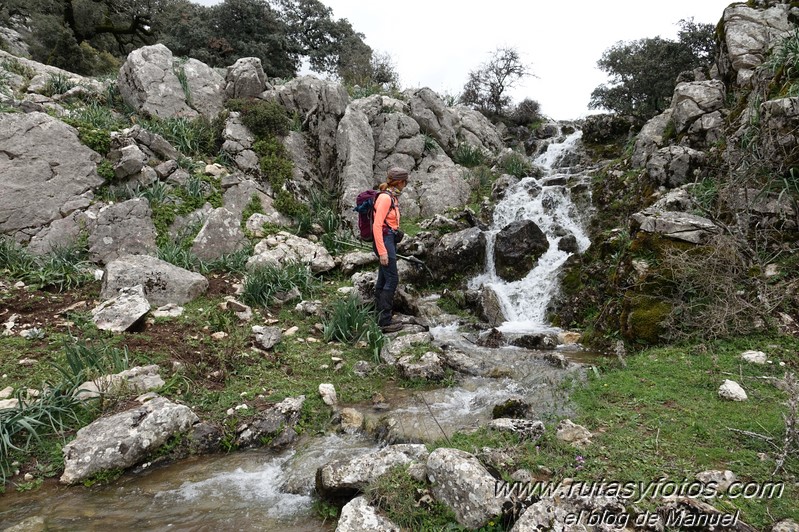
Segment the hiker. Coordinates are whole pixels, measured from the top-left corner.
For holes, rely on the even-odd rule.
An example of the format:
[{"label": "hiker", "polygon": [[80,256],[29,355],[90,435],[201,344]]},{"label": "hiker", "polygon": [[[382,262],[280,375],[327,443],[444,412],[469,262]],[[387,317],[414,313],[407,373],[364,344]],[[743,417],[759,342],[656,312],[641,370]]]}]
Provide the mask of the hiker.
[{"label": "hiker", "polygon": [[399,198],[408,181],[408,171],[399,167],[391,167],[387,172],[386,182],[380,184],[379,188],[382,193],[375,200],[372,230],[373,234],[373,249],[379,258],[380,263],[378,275],[375,287],[375,303],[378,314],[378,323],[383,332],[396,332],[402,328],[402,323],[392,321],[392,312],[394,295],[399,283],[396,246],[401,240],[404,235],[399,229],[400,221],[400,211]]}]

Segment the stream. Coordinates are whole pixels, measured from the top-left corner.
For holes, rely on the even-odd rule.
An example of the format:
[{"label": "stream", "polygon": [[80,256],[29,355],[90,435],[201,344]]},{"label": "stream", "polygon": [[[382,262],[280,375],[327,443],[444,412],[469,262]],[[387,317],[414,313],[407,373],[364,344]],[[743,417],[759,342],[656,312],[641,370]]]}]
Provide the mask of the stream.
[{"label": "stream", "polygon": [[[334,530],[335,522],[323,522],[313,510],[315,469],[334,459],[351,457],[377,449],[379,445],[372,437],[357,434],[307,437],[283,453],[254,450],[221,455],[195,457],[165,466],[146,468],[124,475],[109,485],[86,488],[59,486],[54,480],[31,492],[8,492],[0,497],[0,529],[23,523],[23,530],[191,530],[195,531],[240,530],[321,531]],[[384,441],[432,441],[480,427],[491,419],[494,405],[519,396],[532,405],[538,420],[570,415],[567,379],[579,380],[598,355],[582,349],[579,345],[559,346],[555,352],[571,362],[564,368],[552,363],[552,351],[533,351],[516,347],[479,348],[452,324],[431,327],[434,343],[459,349],[487,369],[478,376],[466,376],[454,387],[429,390],[410,390],[388,385],[382,392],[390,409],[377,411],[371,404],[353,405],[373,424],[389,416],[393,426]],[[498,294],[506,320],[498,330],[511,333],[560,332],[545,321],[546,306],[558,289],[557,272],[570,254],[558,250],[558,241],[566,235],[574,235],[580,253],[590,245],[565,183],[582,179],[560,164],[581,138],[579,132],[561,138],[533,161],[544,170],[543,178],[525,178],[509,188],[495,210],[493,223],[488,232],[487,270],[470,281],[470,289],[488,285]],[[504,282],[493,268],[493,238],[506,224],[522,218],[535,221],[548,237],[549,249],[525,278],[515,282]]]}]

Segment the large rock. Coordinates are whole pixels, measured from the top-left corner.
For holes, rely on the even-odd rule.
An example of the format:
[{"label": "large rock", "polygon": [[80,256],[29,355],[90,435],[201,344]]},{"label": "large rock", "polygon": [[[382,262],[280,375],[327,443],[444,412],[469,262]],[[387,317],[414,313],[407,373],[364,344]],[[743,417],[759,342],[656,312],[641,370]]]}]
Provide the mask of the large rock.
[{"label": "large rock", "polygon": [[327,272],[335,267],[335,261],[328,251],[322,245],[286,232],[280,232],[259,242],[255,247],[255,254],[247,261],[247,269],[251,271],[260,266],[267,265],[277,267],[283,267],[291,263],[296,263],[308,265],[313,273]]},{"label": "large rock", "polygon": [[[581,530],[627,530],[626,524],[632,525],[631,515],[617,497],[601,495],[581,495],[583,483],[563,483],[559,484],[559,489],[552,495],[541,497],[526,508],[514,525],[510,532],[536,532],[544,530],[576,531]],[[603,518],[600,526],[586,526],[590,515]]]},{"label": "large rock", "polygon": [[294,442],[298,436],[296,429],[305,399],[304,394],[297,397],[290,397],[259,413],[245,423],[237,427],[236,445],[240,447],[246,447],[262,445],[266,442],[271,449],[280,449]]},{"label": "large rock", "polygon": [[129,329],[150,311],[151,306],[144,294],[144,288],[140,285],[120,289],[116,295],[105,301],[92,310],[92,319],[98,329],[116,332],[122,332]]},{"label": "large rock", "polygon": [[503,500],[495,495],[496,480],[486,469],[475,456],[464,451],[447,448],[438,448],[430,454],[427,460],[427,469],[432,492],[436,500],[444,504],[453,510],[457,520],[460,524],[469,528],[479,528],[486,525],[489,520],[501,515]]},{"label": "large rock", "polygon": [[368,503],[365,497],[356,497],[342,508],[336,529],[336,532],[400,532],[401,528],[386,518],[378,514],[376,509]]},{"label": "large rock", "polygon": [[672,239],[679,240],[695,244],[703,244],[710,240],[712,236],[720,232],[718,226],[708,219],[690,213],[667,211],[656,209],[647,209],[632,215],[632,219],[641,231],[658,234]]},{"label": "large rock", "polygon": [[267,79],[262,67],[261,60],[255,57],[245,57],[237,60],[233,65],[228,67],[225,79],[226,84],[225,89],[226,96],[229,98],[253,98],[259,96],[268,86]]},{"label": "large rock", "polygon": [[400,444],[385,447],[377,451],[351,458],[332,461],[319,468],[316,473],[316,490],[321,497],[331,500],[339,500],[350,497],[364,489],[394,466],[410,464],[415,461],[423,461],[427,459],[428,453],[425,446],[420,444]]},{"label": "large rock", "polygon": [[190,105],[208,119],[213,119],[224,109],[225,93],[225,79],[213,69],[204,63],[190,57],[181,67],[185,76],[191,98]]},{"label": "large rock", "polygon": [[161,118],[176,117],[195,117],[199,114],[186,102],[186,95],[179,79],[174,70],[172,52],[162,44],[157,44],[140,48],[130,53],[119,72],[117,80],[119,89],[124,102],[140,112]]},{"label": "large rock", "polygon": [[426,87],[409,92],[410,115],[421,127],[422,132],[432,136],[445,151],[449,154],[457,145],[456,125],[459,123],[457,115],[445,105],[444,101],[432,90]]},{"label": "large rock", "polygon": [[672,109],[669,108],[659,115],[655,116],[646,123],[637,135],[631,160],[631,165],[635,168],[641,168],[645,166],[650,156],[653,154],[665,144],[665,134],[672,120]]},{"label": "large rock", "polygon": [[241,227],[240,215],[232,212],[222,207],[212,211],[192,243],[191,252],[202,260],[209,261],[218,259],[225,255],[233,253],[243,248],[246,244],[246,237]]},{"label": "large rock", "polygon": [[102,157],[80,142],[76,130],[60,121],[42,113],[0,113],[0,221],[0,233],[14,236],[21,241],[26,241],[42,227],[69,214],[74,209],[64,212],[65,206],[79,202],[85,203],[92,198],[92,188],[101,185],[104,181],[97,175],[96,165]]},{"label": "large rock", "polygon": [[483,232],[477,226],[453,233],[449,233],[441,237],[438,243],[431,252],[426,262],[437,277],[447,277],[454,274],[467,275],[483,271],[485,263],[485,252],[486,240]]},{"label": "large rock", "polygon": [[646,169],[651,178],[661,185],[672,188],[694,181],[695,173],[704,165],[706,157],[703,152],[684,146],[668,146],[660,149],[653,153],[646,164]]},{"label": "large rock", "polygon": [[546,236],[536,223],[531,220],[519,220],[504,227],[496,236],[494,252],[494,258],[497,275],[507,281],[516,281],[526,276],[533,268],[541,256],[548,250],[549,244]]},{"label": "large rock", "polygon": [[340,119],[344,116],[350,97],[342,84],[330,81],[321,80],[313,76],[305,75],[294,79],[261,95],[265,99],[276,99],[289,113],[302,117],[303,129],[307,131],[305,138],[312,159],[318,161],[319,170],[323,176],[330,176],[331,180],[321,185],[331,188],[335,185],[337,154],[337,130]]},{"label": "large rock", "polygon": [[107,264],[104,273],[101,293],[101,297],[106,298],[112,297],[122,288],[140,285],[144,286],[144,294],[151,305],[158,307],[171,303],[179,305],[191,301],[204,293],[208,288],[208,280],[200,274],[189,271],[154,257],[143,255],[121,257]]},{"label": "large rock", "polygon": [[81,400],[100,397],[104,395],[140,394],[148,391],[158,389],[166,383],[159,375],[160,369],[158,365],[149,365],[147,366],[139,366],[114,374],[102,376],[86,382],[79,386],[75,396]]},{"label": "large rock", "polygon": [[174,403],[165,398],[157,397],[141,406],[107,417],[101,418],[82,428],[78,432],[76,438],[62,448],[65,460],[64,472],[60,479],[62,483],[73,484],[105,471],[124,469],[137,464],[161,446],[171,437],[178,433],[187,431],[200,420],[188,407]]},{"label": "large rock", "polygon": [[107,206],[101,209],[98,214],[96,227],[88,239],[90,257],[92,261],[100,263],[107,263],[114,260],[123,255],[144,255],[157,253],[156,236],[156,230],[152,220],[152,213],[148,201],[143,198],[136,198],[119,203]]},{"label": "large rock", "polygon": [[773,5],[765,9],[754,8],[742,3],[725,8],[720,26],[723,30],[721,48],[724,53],[720,54],[719,70],[723,76],[735,79],[738,85],[745,86],[749,84],[757,67],[761,65],[773,45],[780,37],[788,35],[795,27],[788,18],[792,8],[790,4],[784,3]]},{"label": "large rock", "polygon": [[718,80],[702,81],[679,83],[674,90],[671,106],[673,110],[672,117],[677,134],[685,132],[697,119],[704,115],[720,109],[724,106],[726,92],[724,84]]}]

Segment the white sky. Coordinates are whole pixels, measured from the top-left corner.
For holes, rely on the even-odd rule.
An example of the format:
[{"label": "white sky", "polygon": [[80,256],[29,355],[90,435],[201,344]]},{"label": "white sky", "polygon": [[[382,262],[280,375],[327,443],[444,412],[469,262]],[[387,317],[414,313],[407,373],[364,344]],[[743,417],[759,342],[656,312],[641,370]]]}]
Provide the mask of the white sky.
[{"label": "white sky", "polygon": [[[522,59],[536,77],[523,80],[510,94],[516,102],[528,98],[539,101],[543,114],[558,120],[572,119],[587,115],[591,91],[607,80],[606,75],[595,67],[603,52],[617,42],[656,37],[676,39],[678,20],[693,17],[695,22],[716,24],[732,0],[671,0],[661,1],[639,0],[494,0],[478,3],[450,0],[405,0],[401,3],[375,0],[320,0],[332,9],[334,19],[348,18],[355,31],[365,34],[365,41],[373,50],[389,54],[399,75],[402,88],[429,87],[438,93],[456,95],[460,93],[470,71],[479,68],[497,47],[512,47],[518,50]],[[218,0],[194,0],[205,5],[216,4]]]}]

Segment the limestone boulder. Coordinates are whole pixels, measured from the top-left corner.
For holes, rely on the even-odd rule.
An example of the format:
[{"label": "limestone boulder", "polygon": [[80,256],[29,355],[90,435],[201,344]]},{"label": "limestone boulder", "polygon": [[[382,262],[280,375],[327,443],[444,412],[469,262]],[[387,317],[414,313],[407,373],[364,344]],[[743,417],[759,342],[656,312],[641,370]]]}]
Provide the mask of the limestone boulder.
[{"label": "limestone boulder", "polygon": [[75,439],[63,447],[64,461],[64,471],[59,481],[66,484],[74,484],[104,471],[126,469],[140,462],[163,445],[168,439],[176,434],[187,431],[200,420],[188,407],[174,403],[162,397],[157,397],[142,405],[114,415],[100,418],[78,431]]},{"label": "limestone boulder", "polygon": [[81,143],[75,129],[44,113],[0,113],[0,189],[0,234],[11,235],[21,241],[27,241],[44,226],[69,214],[74,208],[65,211],[69,205],[79,201],[86,205],[93,196],[92,190],[103,183],[96,170],[96,164],[102,159],[99,155]]},{"label": "limestone boulder", "polygon": [[123,101],[137,111],[160,118],[175,117],[195,117],[199,114],[189,106],[183,87],[175,71],[172,52],[163,43],[140,48],[129,53],[125,62],[119,72],[117,81]]},{"label": "limestone boulder", "polygon": [[139,285],[143,286],[145,296],[151,305],[158,307],[171,303],[179,305],[191,301],[204,293],[208,288],[208,280],[200,274],[186,270],[154,257],[143,255],[125,255],[107,264],[104,271],[101,293],[102,298],[112,297],[122,288]]},{"label": "limestone boulder", "polygon": [[135,198],[121,203],[106,206],[99,211],[95,228],[88,238],[90,260],[104,264],[112,261],[124,255],[157,254],[156,231],[152,218],[152,212],[148,201],[143,198]]}]

